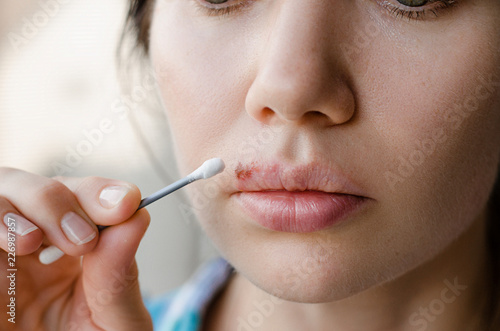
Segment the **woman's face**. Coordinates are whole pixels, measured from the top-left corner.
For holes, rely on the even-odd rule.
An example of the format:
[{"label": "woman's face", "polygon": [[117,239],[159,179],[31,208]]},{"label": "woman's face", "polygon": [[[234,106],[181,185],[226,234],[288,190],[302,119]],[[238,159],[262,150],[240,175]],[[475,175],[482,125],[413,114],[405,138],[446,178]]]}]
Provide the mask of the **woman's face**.
[{"label": "woman's face", "polygon": [[226,163],[226,172],[210,180],[197,182],[188,188],[193,208],[203,227],[225,258],[253,283],[271,293],[292,300],[308,302],[324,302],[343,298],[403,274],[435,256],[466,230],[483,212],[497,172],[500,151],[500,2],[495,0],[424,1],[418,8],[418,1],[400,0],[228,0],[164,0],[156,2],[151,30],[151,59],[158,76],[163,101],[171,127],[180,169],[186,175],[208,158],[221,157]]}]

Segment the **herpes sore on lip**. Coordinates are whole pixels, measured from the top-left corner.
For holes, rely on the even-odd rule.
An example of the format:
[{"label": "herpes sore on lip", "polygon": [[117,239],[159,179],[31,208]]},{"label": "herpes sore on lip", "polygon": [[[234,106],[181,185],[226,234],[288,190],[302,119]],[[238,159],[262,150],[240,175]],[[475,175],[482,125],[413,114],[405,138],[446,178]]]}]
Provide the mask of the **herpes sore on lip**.
[{"label": "herpes sore on lip", "polygon": [[250,178],[253,176],[254,172],[258,171],[258,169],[253,162],[248,166],[243,166],[240,162],[236,168],[235,170],[235,174],[238,180],[245,180]]}]

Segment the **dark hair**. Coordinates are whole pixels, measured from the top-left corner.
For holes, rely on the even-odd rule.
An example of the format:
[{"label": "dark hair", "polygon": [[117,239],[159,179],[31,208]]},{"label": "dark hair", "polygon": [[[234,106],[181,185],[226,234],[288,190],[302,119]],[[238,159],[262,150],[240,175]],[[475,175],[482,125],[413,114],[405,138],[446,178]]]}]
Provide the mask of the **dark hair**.
[{"label": "dark hair", "polygon": [[145,54],[147,54],[149,49],[149,33],[151,22],[152,10],[155,0],[130,0],[128,12],[126,20],[125,30],[122,39],[130,34],[134,39],[136,48],[143,52]]},{"label": "dark hair", "polygon": [[[495,186],[489,201],[488,242],[492,274],[492,285],[493,285],[491,309],[488,313],[489,326],[488,331],[496,331],[500,330],[500,284],[497,285],[500,274],[500,164]],[[144,54],[148,54],[149,48],[149,34],[152,12],[152,8],[155,0],[130,0],[125,32],[124,35],[130,34],[134,38],[136,50],[140,50]]]},{"label": "dark hair", "polygon": [[491,318],[490,331],[500,330],[500,285],[498,282],[500,274],[500,165],[497,173],[497,177],[494,189],[489,202],[489,210],[490,214],[488,228],[488,243],[490,250],[490,259],[492,266],[492,283],[494,287],[492,293],[492,300],[491,309],[489,315]]}]

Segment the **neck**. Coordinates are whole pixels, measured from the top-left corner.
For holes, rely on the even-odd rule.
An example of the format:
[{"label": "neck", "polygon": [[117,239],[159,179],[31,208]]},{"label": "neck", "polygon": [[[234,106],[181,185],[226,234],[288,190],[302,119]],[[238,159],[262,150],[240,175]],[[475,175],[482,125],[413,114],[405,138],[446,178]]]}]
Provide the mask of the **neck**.
[{"label": "neck", "polygon": [[[488,277],[488,251],[486,245],[486,215],[479,218],[467,231],[444,251],[432,260],[404,275],[392,281],[339,301],[319,304],[304,304],[286,301],[279,301],[279,305],[274,305],[271,313],[262,319],[261,325],[255,330],[328,330],[399,331],[422,330],[431,331],[454,330],[473,331],[485,329],[480,323],[484,320],[491,299],[486,294],[491,281]],[[238,273],[232,280],[210,313],[209,325],[217,325],[217,330],[245,330],[237,316],[249,316],[256,310],[254,302],[272,302],[274,298],[253,285]]]}]

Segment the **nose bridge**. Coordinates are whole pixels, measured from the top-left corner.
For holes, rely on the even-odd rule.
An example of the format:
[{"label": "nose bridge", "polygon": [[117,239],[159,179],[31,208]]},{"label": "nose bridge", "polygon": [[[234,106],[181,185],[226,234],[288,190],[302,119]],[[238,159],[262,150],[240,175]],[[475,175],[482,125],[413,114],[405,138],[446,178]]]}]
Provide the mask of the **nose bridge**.
[{"label": "nose bridge", "polygon": [[327,12],[321,9],[319,5],[313,3],[318,1],[283,1],[282,9],[277,13],[269,34],[263,61],[264,65],[261,72],[268,81],[279,79],[282,85],[287,82],[293,85],[303,83],[307,85],[313,83],[308,80],[315,80],[318,73],[325,70],[324,62],[328,56],[325,52],[328,52],[327,45],[329,45],[328,38],[325,28],[327,17]]}]

